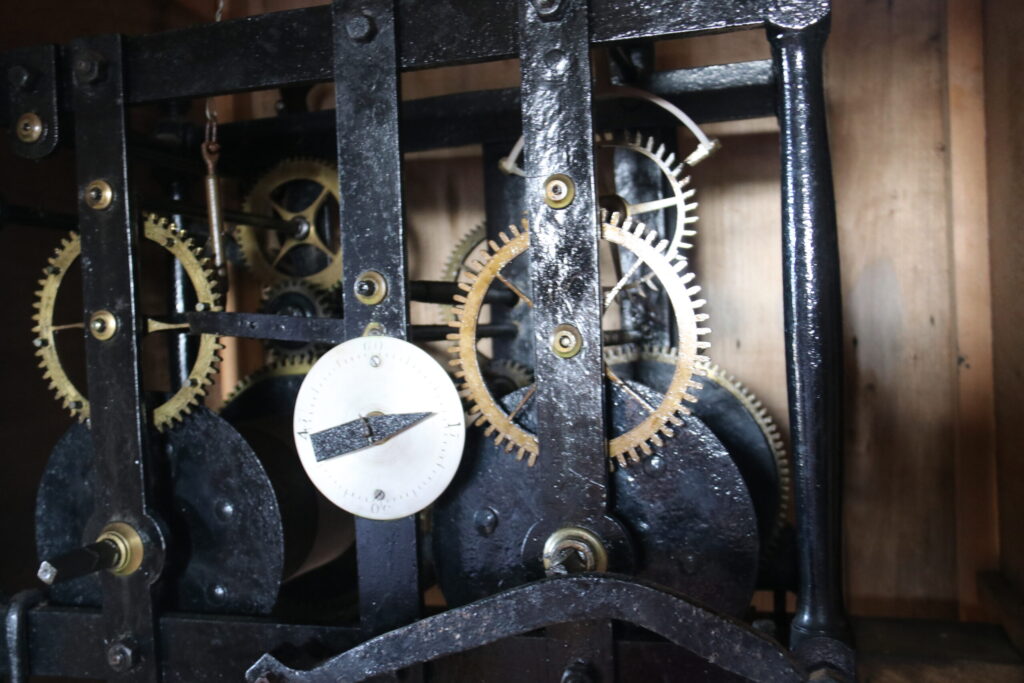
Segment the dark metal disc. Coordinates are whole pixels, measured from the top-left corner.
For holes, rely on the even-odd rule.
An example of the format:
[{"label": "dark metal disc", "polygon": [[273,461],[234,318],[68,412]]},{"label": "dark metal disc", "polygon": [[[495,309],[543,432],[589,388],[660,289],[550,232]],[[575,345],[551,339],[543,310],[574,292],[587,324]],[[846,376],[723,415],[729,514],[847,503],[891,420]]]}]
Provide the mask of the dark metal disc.
[{"label": "dark metal disc", "polygon": [[[739,397],[710,377],[701,377],[702,388],[692,391],[699,401],[690,405],[691,412],[707,425],[728,451],[747,484],[757,514],[759,531],[764,544],[770,541],[777,535],[785,483],[773,448],[757,419]],[[642,359],[630,364],[612,368],[623,377],[630,377],[657,391],[662,391],[670,384],[675,365],[656,360]]]},{"label": "dark metal disc", "polygon": [[[610,556],[610,568],[632,567],[630,573],[669,587],[721,611],[737,614],[749,605],[757,572],[758,546],[756,519],[745,483],[723,446],[700,420],[689,418],[648,459],[610,474],[609,509],[629,535],[632,558]],[[543,458],[532,468],[483,436],[483,429],[470,429],[464,459],[455,480],[433,510],[434,547],[439,583],[450,606],[461,605],[542,577],[534,558],[524,557],[532,527],[539,522]],[[609,383],[607,400],[614,436],[642,420],[644,410],[619,387]],[[651,404],[658,405],[661,397],[647,387],[631,383],[630,387]],[[533,415],[528,403],[522,414],[522,426],[533,432]],[[503,399],[508,408],[515,406],[525,393],[525,388]]]},{"label": "dark metal disc", "polygon": [[[166,503],[158,508],[169,511],[167,564],[163,576],[163,599],[167,607],[185,611],[267,615],[274,606],[285,567],[284,533],[277,499],[267,473],[246,441],[226,422],[204,408],[198,408],[165,436],[165,448],[153,464],[170,474],[164,480],[172,482],[172,490],[163,492]],[[54,448],[38,489],[36,509],[36,543],[40,560],[60,555],[96,539],[85,537],[97,487],[103,485],[93,477],[93,444],[88,427],[77,423],[68,430]],[[50,593],[54,603],[98,606],[102,599],[98,574],[54,585]]]}]

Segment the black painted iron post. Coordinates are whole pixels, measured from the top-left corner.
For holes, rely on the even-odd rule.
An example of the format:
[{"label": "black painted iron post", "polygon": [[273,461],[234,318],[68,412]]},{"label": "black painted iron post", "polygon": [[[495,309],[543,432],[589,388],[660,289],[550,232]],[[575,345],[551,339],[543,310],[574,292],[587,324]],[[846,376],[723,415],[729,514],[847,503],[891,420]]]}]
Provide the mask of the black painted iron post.
[{"label": "black painted iron post", "polygon": [[[537,391],[533,400],[538,427],[539,456],[536,466],[545,470],[543,517],[536,528],[541,540],[561,527],[582,526],[602,535],[607,501],[607,434],[605,420],[601,329],[602,309],[598,249],[600,237],[594,168],[589,10],[587,0],[519,0],[519,44],[521,72],[521,101],[524,139],[525,201],[530,233],[529,263],[531,280],[534,357]],[[557,633],[568,642],[566,667],[583,666],[601,681],[614,677],[613,642],[610,621],[569,625]],[[555,351],[563,333],[575,339],[575,350],[570,354]]]},{"label": "black painted iron post", "polygon": [[[346,338],[372,334],[383,334],[402,339],[407,338],[408,317],[407,280],[399,134],[399,79],[394,0],[334,0],[333,9],[337,147],[343,263],[342,290]],[[377,634],[412,622],[420,615],[420,597],[416,516],[384,522],[356,517],[361,626],[369,634]],[[357,291],[365,296],[369,288],[387,288],[379,303],[363,304],[356,297]]]},{"label": "black painted iron post", "polygon": [[784,308],[790,417],[794,459],[800,587],[796,614],[791,627],[791,646],[796,648],[806,639],[820,637],[843,639],[848,635],[842,598],[840,478],[842,439],[842,318],[838,243],[823,86],[822,57],[829,24],[828,2],[814,10],[774,16],[767,27],[776,71],[782,162]]},{"label": "black painted iron post", "polygon": [[102,573],[106,659],[111,680],[158,681],[160,676],[156,611],[152,586],[162,570],[164,551],[162,532],[148,506],[150,446],[148,442],[146,409],[141,386],[140,353],[144,322],[139,313],[138,245],[141,237],[131,203],[128,180],[125,105],[121,37],[115,35],[77,40],[71,47],[71,60],[74,84],[75,138],[79,202],[87,374],[91,430],[95,451],[97,501],[84,543],[91,542],[111,523],[124,523],[140,536],[143,546],[142,566],[126,576]]}]

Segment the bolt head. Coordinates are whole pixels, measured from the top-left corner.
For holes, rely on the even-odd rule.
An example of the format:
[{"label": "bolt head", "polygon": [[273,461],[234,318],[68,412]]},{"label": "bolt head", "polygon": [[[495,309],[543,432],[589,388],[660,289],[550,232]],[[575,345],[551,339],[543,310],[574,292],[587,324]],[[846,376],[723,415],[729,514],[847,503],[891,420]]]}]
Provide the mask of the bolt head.
[{"label": "bolt head", "polygon": [[30,69],[22,65],[13,65],[8,71],[8,81],[12,88],[17,91],[28,90],[31,86],[34,80],[34,75]]},{"label": "bolt head", "polygon": [[97,83],[103,77],[104,71],[104,64],[102,59],[99,55],[92,53],[79,55],[74,61],[73,70],[76,82],[81,85],[92,84]]},{"label": "bolt head", "polygon": [[346,32],[350,39],[356,42],[369,42],[376,34],[376,26],[372,18],[361,13],[350,16],[346,23]]},{"label": "bolt head", "polygon": [[136,662],[135,650],[121,640],[110,645],[106,652],[106,658],[108,666],[116,672],[126,672],[133,668]]}]

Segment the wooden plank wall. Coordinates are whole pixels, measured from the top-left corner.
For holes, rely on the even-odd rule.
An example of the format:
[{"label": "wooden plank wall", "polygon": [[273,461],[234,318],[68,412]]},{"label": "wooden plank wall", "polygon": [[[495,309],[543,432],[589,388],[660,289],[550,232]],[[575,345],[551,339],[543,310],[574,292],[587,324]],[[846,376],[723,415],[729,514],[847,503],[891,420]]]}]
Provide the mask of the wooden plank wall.
[{"label": "wooden plank wall", "polygon": [[993,306],[993,342],[995,369],[996,440],[998,449],[1001,534],[1001,569],[1016,588],[1018,596],[1024,595],[1024,402],[1024,307],[1020,299],[1024,287],[1024,233],[1021,222],[1024,211],[1024,195],[1021,191],[1021,179],[1024,175],[1024,84],[1020,81],[1024,68],[1024,12],[1017,0],[990,0],[985,3],[985,76],[987,83],[988,172],[990,187],[989,203]]}]

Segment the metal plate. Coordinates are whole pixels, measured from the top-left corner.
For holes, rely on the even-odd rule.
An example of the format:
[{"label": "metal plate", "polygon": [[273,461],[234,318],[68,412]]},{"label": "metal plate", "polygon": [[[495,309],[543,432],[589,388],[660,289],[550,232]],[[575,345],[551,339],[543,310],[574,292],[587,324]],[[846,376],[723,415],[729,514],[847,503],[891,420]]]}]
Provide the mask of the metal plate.
[{"label": "metal plate", "polygon": [[[172,489],[163,493],[170,497],[168,563],[164,576],[166,606],[187,611],[251,614],[266,614],[274,607],[284,568],[284,534],[277,500],[266,472],[247,442],[223,420],[202,407],[166,435],[165,456],[157,461]],[[91,517],[96,483],[93,471],[94,452],[88,428],[78,423],[68,430],[53,450],[39,487],[36,510],[36,542],[40,559],[52,557],[94,540],[84,537],[86,521]],[[54,603],[73,605],[100,605],[100,577],[93,575],[53,586],[51,594]]]},{"label": "metal plate", "polygon": [[[610,556],[610,570],[619,571],[632,563],[633,574],[669,587],[721,611],[737,614],[748,606],[757,572],[758,540],[755,514],[743,478],[722,445],[701,421],[689,417],[672,438],[641,464],[615,470],[610,479],[611,512],[627,530],[633,549],[632,557]],[[455,481],[433,510],[433,533],[439,583],[450,605],[460,605],[542,577],[540,564],[522,555],[532,527],[543,520],[538,488],[544,477],[543,462],[532,468],[496,446],[478,429],[471,429],[467,437],[467,451]],[[609,384],[607,398],[614,435],[640,420],[639,408],[620,388]],[[631,384],[633,389],[655,405],[661,398],[646,386]],[[502,399],[509,410],[520,401],[525,388]],[[533,416],[528,406],[521,424],[529,430]]]}]

